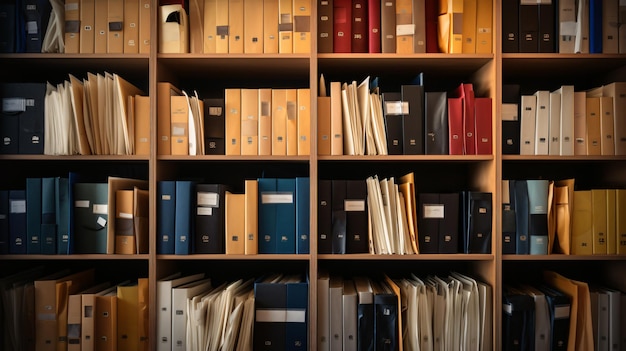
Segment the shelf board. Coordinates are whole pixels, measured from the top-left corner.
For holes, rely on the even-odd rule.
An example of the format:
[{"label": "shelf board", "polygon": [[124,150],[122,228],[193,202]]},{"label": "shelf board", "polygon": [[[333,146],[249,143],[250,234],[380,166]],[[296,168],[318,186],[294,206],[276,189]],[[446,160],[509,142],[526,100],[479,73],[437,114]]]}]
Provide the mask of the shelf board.
[{"label": "shelf board", "polygon": [[337,156],[318,156],[319,161],[358,161],[365,162],[370,161],[409,162],[420,161],[431,162],[473,162],[492,161],[495,157],[492,155],[360,155],[356,156],[350,155],[341,155]]},{"label": "shelf board", "polygon": [[495,55],[489,54],[445,54],[439,53],[417,54],[338,54],[317,54],[318,64],[320,73],[328,74],[352,72],[372,72],[377,75],[400,74],[405,75],[415,72],[427,71],[432,74],[451,76],[462,74],[469,74],[475,72],[493,59]]},{"label": "shelf board", "polygon": [[550,155],[502,155],[502,161],[520,161],[524,162],[545,161],[555,162],[554,161],[560,162],[583,161],[587,162],[590,161],[596,161],[600,162],[607,161],[626,161],[626,156],[603,155],[601,156],[579,155],[570,156]]},{"label": "shelf board", "polygon": [[147,254],[126,255],[116,254],[109,255],[107,254],[83,254],[61,255],[52,255],[30,254],[25,254],[21,255],[0,255],[0,261],[52,261],[75,260],[149,260],[149,255]]},{"label": "shelf board", "polygon": [[74,161],[78,162],[87,161],[144,161],[149,161],[149,156],[139,155],[78,155],[5,155],[0,155],[0,160],[25,161],[65,161]]},{"label": "shelf board", "polygon": [[392,261],[396,260],[401,261],[421,261],[425,260],[438,261],[494,261],[494,255],[488,254],[428,254],[406,255],[385,255],[363,254],[318,254],[318,260],[345,260],[349,261],[356,260],[363,260],[374,261],[378,260],[383,261]]},{"label": "shelf board", "polygon": [[311,57],[307,54],[158,54],[159,66],[167,67],[181,77],[205,77],[209,80],[214,79],[249,78],[253,71],[255,79],[269,79],[276,80],[278,76],[293,80],[294,76],[304,78],[308,83]]},{"label": "shelf board", "polygon": [[162,260],[171,260],[175,261],[180,260],[234,260],[257,261],[307,261],[311,259],[311,254],[264,254],[250,255],[228,254],[192,254],[190,255],[157,255],[157,259]]},{"label": "shelf board", "polygon": [[165,155],[161,155],[156,158],[162,161],[225,161],[230,162],[253,161],[276,162],[306,162],[310,161],[310,156],[278,156],[238,155],[207,155],[187,156]]},{"label": "shelf board", "polygon": [[505,261],[626,261],[626,255],[566,255],[562,254],[542,255],[514,255],[509,254],[505,255],[502,255],[502,260]]},{"label": "shelf board", "polygon": [[543,53],[502,53],[502,69],[503,75],[507,78],[526,78],[529,74],[535,77],[564,75],[569,76],[572,72],[576,72],[577,80],[581,75],[592,77],[599,74],[605,74],[610,71],[624,66],[625,55],[621,54],[565,54]]}]

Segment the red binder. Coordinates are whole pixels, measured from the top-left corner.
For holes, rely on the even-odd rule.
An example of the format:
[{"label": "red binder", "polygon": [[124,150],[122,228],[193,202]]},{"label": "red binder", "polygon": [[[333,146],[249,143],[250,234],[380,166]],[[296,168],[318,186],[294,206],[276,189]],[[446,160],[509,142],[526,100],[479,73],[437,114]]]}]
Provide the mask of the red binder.
[{"label": "red binder", "polygon": [[492,99],[487,97],[479,97],[475,99],[475,143],[476,141],[475,149],[477,155],[492,155]]},{"label": "red binder", "polygon": [[351,53],[351,45],[352,5],[352,0],[334,0],[333,7],[333,53]]}]

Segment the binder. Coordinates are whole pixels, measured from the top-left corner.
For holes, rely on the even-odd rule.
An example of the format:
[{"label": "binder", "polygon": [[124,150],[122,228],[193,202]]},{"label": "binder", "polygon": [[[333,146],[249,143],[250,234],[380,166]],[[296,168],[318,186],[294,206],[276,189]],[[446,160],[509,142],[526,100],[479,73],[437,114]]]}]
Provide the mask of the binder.
[{"label": "binder", "polygon": [[298,155],[298,146],[299,142],[298,125],[299,123],[298,118],[299,114],[298,113],[299,107],[297,99],[297,89],[286,89],[286,137],[285,135],[286,142],[286,154],[289,156],[293,156]]},{"label": "binder", "polygon": [[345,210],[345,201],[347,194],[347,185],[345,180],[332,179],[331,184],[332,193],[331,202],[331,248],[332,246],[331,253],[336,254],[346,254],[347,232],[347,214]]},{"label": "binder", "polygon": [[150,54],[151,37],[150,31],[151,13],[151,0],[139,0],[139,31],[138,38],[139,54]]},{"label": "binder", "polygon": [[[477,31],[478,9],[478,0],[463,0],[462,23],[462,37],[463,41],[462,46],[462,53],[472,54],[476,53],[477,40],[476,39]],[[491,17],[491,12],[482,15]]]},{"label": "binder", "polygon": [[475,100],[475,117],[476,121],[475,126],[475,146],[476,154],[481,155],[492,155],[492,98],[478,97]]},{"label": "binder", "polygon": [[245,190],[244,209],[244,217],[245,215],[244,224],[245,228],[244,229],[245,236],[244,253],[248,255],[258,254],[258,184],[256,180],[245,180],[244,183]]},{"label": "binder", "polygon": [[368,277],[357,276],[353,278],[357,296],[357,344],[359,350],[374,350],[374,328],[374,293]]},{"label": "binder", "polygon": [[516,180],[514,184],[515,186],[516,235],[516,254],[530,254],[529,221],[529,216],[530,212],[529,207],[529,195],[526,180]]},{"label": "binder", "polygon": [[286,335],[285,342],[285,347],[291,346],[296,350],[308,350],[308,317],[309,285],[308,276],[305,278],[298,278],[290,280],[286,284],[286,311],[287,317],[285,325],[285,331]]},{"label": "binder", "polygon": [[310,89],[307,88],[303,89],[297,89],[297,141],[297,155],[306,156],[310,155],[311,142],[310,138],[311,130],[311,98]]},{"label": "binder", "polygon": [[203,21],[203,53],[217,53],[217,43],[218,39],[217,32],[217,0],[205,0],[203,7],[204,11],[202,19]]},{"label": "binder", "polygon": [[76,253],[108,253],[108,237],[107,233],[108,223],[108,191],[109,187],[107,183],[75,183],[74,188],[74,247]]},{"label": "binder", "polygon": [[343,128],[341,92],[341,82],[330,82],[330,115],[331,149],[331,155],[343,155],[344,153],[343,147],[344,143]]},{"label": "binder", "polygon": [[241,89],[241,155],[259,155],[259,139],[258,141],[259,133],[259,108],[259,89]]},{"label": "binder", "polygon": [[124,46],[123,53],[139,53],[139,48],[140,44],[139,39],[140,21],[139,23],[140,7],[140,0],[124,0],[123,13],[124,11],[123,22],[123,38]]},{"label": "binder", "polygon": [[[573,120],[574,130],[574,155],[586,155],[589,148],[589,141],[587,137],[588,128],[587,125],[587,119],[586,96],[585,92],[574,92],[574,116]],[[599,111],[595,110],[593,121],[598,121],[598,115]]]},{"label": "binder", "polygon": [[528,192],[528,225],[529,249],[530,254],[539,255],[548,255],[548,206],[549,182],[546,180],[525,180]]},{"label": "binder", "polygon": [[357,294],[353,280],[344,280],[343,283],[342,306],[343,310],[343,343],[342,341],[343,350],[357,350],[358,333],[357,332]]},{"label": "binder", "polygon": [[[94,22],[93,26],[94,38],[94,53],[107,53],[108,51],[108,1],[94,1],[95,5],[94,11]],[[97,16],[95,14],[103,14]],[[103,15],[106,13],[107,15]]]},{"label": "binder", "polygon": [[448,129],[447,92],[425,92],[425,154],[430,155],[447,155],[449,152]]},{"label": "binder", "polygon": [[0,52],[5,53],[11,53],[16,52],[16,15],[17,13],[15,3],[2,3],[0,6],[0,16],[5,19],[1,24],[0,31],[1,35],[0,36]]},{"label": "binder", "polygon": [[493,50],[493,21],[493,4],[491,1],[483,0],[478,0],[476,14],[477,12],[476,29],[476,53],[491,53]]},{"label": "binder", "polygon": [[396,53],[396,1],[394,0],[381,1],[380,20],[381,53]]},{"label": "binder", "polygon": [[204,12],[205,0],[192,0],[187,3],[187,7],[189,10],[189,52],[199,54],[204,52]]},{"label": "binder", "polygon": [[224,98],[210,98],[208,99],[203,99],[204,105],[204,132],[205,154],[210,155],[225,155],[225,113]]},{"label": "binder", "polygon": [[539,33],[539,6],[536,1],[520,0],[519,7],[519,52],[524,53],[537,53],[539,45],[538,35]]},{"label": "binder", "polygon": [[351,37],[352,30],[351,26],[352,22],[352,4],[351,0],[333,0],[333,17],[332,15],[333,23],[333,34],[332,38],[333,48],[333,53],[352,53],[351,42],[352,42]]},{"label": "binder", "polygon": [[[228,53],[240,54],[244,53],[244,0],[228,0]],[[220,19],[218,16],[218,22]]]},{"label": "binder", "polygon": [[295,214],[296,218],[296,247],[295,254],[308,254],[310,251],[309,247],[310,243],[310,181],[308,177],[295,177],[295,192],[296,210]]},{"label": "binder", "polygon": [[300,53],[305,54],[311,52],[311,2],[307,0],[293,0],[293,53],[297,54]]},{"label": "binder", "polygon": [[259,202],[258,207],[259,253],[279,253],[284,254],[295,253],[295,179],[259,178],[258,180]]},{"label": "binder", "polygon": [[440,202],[443,206],[443,218],[438,221],[440,221],[439,228],[439,234],[438,253],[449,254],[458,253],[459,241],[459,221],[460,217],[459,213],[460,207],[459,193],[440,193],[439,198]]},{"label": "binder", "polygon": [[413,17],[412,0],[396,0],[396,53],[402,54],[413,53],[415,27],[413,21]]},{"label": "binder", "polygon": [[503,292],[502,334],[503,349],[509,350],[520,349],[527,349],[534,346],[534,339],[532,333],[523,332],[527,330],[534,330],[533,326],[534,318],[534,301],[532,297],[521,293],[516,293],[509,288]]},{"label": "binder", "polygon": [[343,279],[341,276],[331,275],[330,280],[329,296],[330,300],[330,307],[329,311],[330,315],[330,350],[343,350]]},{"label": "binder", "polygon": [[117,350],[121,351],[126,350],[139,350],[139,332],[138,328],[139,324],[139,289],[138,282],[133,282],[128,284],[121,284],[117,286],[118,321],[117,324]]},{"label": "binder", "polygon": [[464,155],[464,137],[463,126],[464,128],[463,115],[464,108],[463,105],[463,99],[459,97],[448,97],[448,122],[449,134],[448,138],[449,142],[449,155]]},{"label": "binder", "polygon": [[283,54],[288,53],[293,53],[294,41],[293,34],[294,36],[293,17],[293,0],[278,0],[279,17],[278,18],[278,52]]},{"label": "binder", "polygon": [[264,42],[263,31],[263,16],[259,16],[259,14],[263,13],[263,1],[248,0],[244,0],[244,49],[244,53],[256,53],[260,54],[263,53]]},{"label": "binder", "polygon": [[203,279],[190,282],[176,287],[172,287],[172,294],[171,325],[172,327],[171,332],[173,349],[179,348],[186,351],[187,343],[187,325],[186,321],[188,316],[187,311],[187,300],[198,295],[202,295],[211,289],[211,278],[205,278]]},{"label": "binder", "polygon": [[272,89],[270,88],[259,88],[258,109],[259,120],[258,133],[258,144],[259,155],[272,155]]},{"label": "binder", "polygon": [[[65,53],[80,53],[80,1],[77,0],[65,1],[65,9],[64,13],[65,17],[64,37]],[[43,39],[43,31],[45,27],[37,27],[38,35],[34,38],[38,39],[34,48],[29,39],[27,42],[35,51],[33,52],[41,52],[41,43]],[[30,12],[27,5],[26,14]],[[40,16],[44,13],[41,11]]]},{"label": "binder", "polygon": [[225,91],[225,137],[226,141],[225,150],[225,155],[240,155],[241,153],[241,89],[231,88],[227,88]]},{"label": "binder", "polygon": [[322,270],[318,273],[317,292],[317,336],[318,350],[330,351],[330,281],[330,277],[327,271]]},{"label": "binder", "polygon": [[9,254],[9,192],[6,190],[0,190],[0,254]]},{"label": "binder", "polygon": [[236,194],[229,192],[225,192],[225,214],[226,220],[224,229],[226,241],[225,246],[226,254],[236,254],[241,255],[245,254],[245,219],[241,221],[241,209],[245,204],[244,194]]},{"label": "binder", "polygon": [[600,97],[600,135],[601,155],[614,155],[615,151],[614,117],[613,111],[612,98],[610,97]]},{"label": "binder", "polygon": [[332,253],[332,206],[332,180],[319,179],[318,182],[317,208],[318,230],[318,236],[317,240],[318,246],[318,253],[323,254],[328,254]]},{"label": "binder", "polygon": [[397,92],[387,92],[382,94],[383,106],[383,113],[387,136],[387,147],[389,155],[400,155],[404,154],[404,130],[403,132],[404,117],[408,112],[408,103],[403,103],[401,93]]},{"label": "binder", "polygon": [[381,51],[381,2],[376,0],[368,0],[367,5],[368,12],[367,16],[368,30],[368,53],[380,53]]},{"label": "binder", "polygon": [[606,239],[607,254],[617,254],[617,230],[616,232],[617,225],[616,210],[617,202],[616,204],[617,193],[617,189],[606,189],[606,226],[607,228],[606,233],[607,241]]},{"label": "binder", "polygon": [[264,53],[268,54],[279,53],[279,20],[280,16],[279,11],[279,0],[263,0],[264,7],[263,12],[263,25],[264,47]]},{"label": "binder", "polygon": [[57,231],[56,220],[56,212],[55,200],[56,196],[55,177],[45,177],[41,179],[41,243],[41,254],[56,254]]},{"label": "binder", "polygon": [[175,226],[176,204],[176,181],[159,181],[157,184],[157,216],[158,220],[157,227],[157,252],[160,254],[174,254],[175,250]]},{"label": "binder", "polygon": [[333,7],[333,0],[321,0],[316,2],[317,4],[317,47],[318,53],[333,53]]},{"label": "binder", "polygon": [[533,95],[522,95],[520,109],[521,109],[520,122],[520,155],[533,155],[535,151],[536,108],[537,104],[537,97]]},{"label": "binder", "polygon": [[439,226],[445,215],[444,206],[441,205],[439,199],[439,195],[435,193],[420,193],[418,197],[419,217],[418,227],[419,229],[418,236],[420,253],[429,254],[438,253],[439,247]]},{"label": "binder", "polygon": [[289,112],[288,103],[288,89],[272,89],[272,100],[271,104],[272,108],[272,115],[271,119],[272,123],[272,155],[287,155],[287,148],[288,116]]},{"label": "binder", "polygon": [[197,184],[195,187],[196,196],[194,220],[195,222],[195,229],[193,238],[194,244],[194,253],[199,254],[221,254],[225,253],[225,225],[226,221],[225,210],[226,212],[225,201],[226,193],[229,189],[225,184]]},{"label": "binder", "polygon": [[550,112],[549,108],[550,100],[550,92],[546,90],[540,90],[535,93],[536,99],[536,107],[535,111],[536,119],[534,135],[535,138],[534,143],[534,155],[549,155],[549,136]]},{"label": "binder", "polygon": [[602,91],[602,95],[613,99],[614,132],[615,151],[615,155],[626,155],[626,123],[621,119],[616,117],[626,114],[626,82],[615,82],[603,86]]},{"label": "binder", "polygon": [[502,203],[502,254],[516,254],[516,223],[515,200],[515,180],[502,180],[502,184],[501,189],[502,193],[501,197]]},{"label": "binder", "polygon": [[134,125],[135,132],[134,134],[135,146],[134,155],[150,156],[151,140],[150,125],[150,97],[146,96],[134,95],[134,119],[135,117]]},{"label": "binder", "polygon": [[115,203],[116,209],[115,214],[116,218],[115,225],[115,253],[120,254],[135,254],[137,251],[137,244],[135,240],[134,225],[134,190],[117,190],[115,193]]},{"label": "binder", "polygon": [[572,215],[573,219],[571,237],[571,253],[575,255],[591,255],[593,252],[593,244],[592,225],[593,221],[592,202],[591,190],[576,190],[574,193],[574,209]]},{"label": "binder", "polygon": [[384,281],[372,281],[372,288],[374,295],[374,316],[375,320],[374,324],[375,328],[374,332],[375,344],[375,350],[387,348],[393,350],[397,349],[399,343],[398,336],[399,321],[400,315],[397,296],[391,288]]},{"label": "binder", "polygon": [[366,182],[363,180],[345,180],[345,195],[343,207],[345,211],[346,224],[345,253],[349,254],[356,253],[369,253],[368,225],[367,190]]},{"label": "binder", "polygon": [[115,290],[101,296],[96,296],[95,309],[95,323],[96,327],[95,332],[95,349],[100,350],[111,351],[116,350],[117,346],[117,305],[117,293]]},{"label": "binder", "polygon": [[170,137],[171,147],[171,155],[189,155],[190,138],[189,119],[190,110],[187,96],[171,96],[171,133]]},{"label": "binder", "polygon": [[549,116],[550,114],[549,133],[549,155],[560,155],[560,137],[561,139],[560,131],[561,97],[560,93],[556,92],[550,92],[550,109]]},{"label": "binder", "polygon": [[423,85],[401,85],[401,99],[408,104],[408,113],[403,116],[403,154],[410,155],[415,155],[424,154],[424,125],[425,105],[424,100],[425,98]]},{"label": "binder", "polygon": [[539,12],[539,21],[538,44],[539,53],[555,53],[556,49],[555,45],[556,41],[555,20],[556,20],[555,9],[555,5],[556,1],[548,0],[541,0],[538,2]]},{"label": "binder", "polygon": [[369,53],[369,25],[368,20],[369,8],[367,0],[356,0],[351,3],[352,8],[351,25],[351,52],[356,53]]},{"label": "binder", "polygon": [[479,192],[467,191],[462,193],[464,197],[463,201],[465,208],[463,211],[463,216],[467,216],[463,220],[464,224],[462,238],[464,253],[470,254],[471,253],[486,254],[491,253],[492,241],[492,194],[487,192]]},{"label": "binder", "polygon": [[592,228],[592,253],[595,255],[607,254],[608,233],[607,232],[607,209],[608,211],[607,202],[607,189],[592,189],[591,192]]},{"label": "binder", "polygon": [[182,92],[172,84],[167,82],[158,82],[157,87],[157,155],[171,155],[171,97],[182,95]]},{"label": "binder", "polygon": [[174,233],[173,237],[175,241],[174,248],[174,253],[177,255],[187,255],[192,253],[192,249],[191,240],[193,239],[194,227],[192,220],[192,212],[193,204],[196,200],[194,190],[196,185],[191,181],[184,181],[180,180],[175,182],[175,198],[176,206],[175,210],[174,229]]},{"label": "binder", "polygon": [[25,203],[26,207],[25,211],[26,225],[26,232],[25,253],[30,254],[41,254],[42,250],[42,219],[42,178],[26,178],[26,194]]},{"label": "binder", "polygon": [[42,83],[5,83],[0,86],[0,96],[2,99],[2,111],[4,115],[2,125],[3,141],[3,145],[2,149],[3,153],[22,154],[44,154],[44,97],[46,93],[46,85]]},{"label": "binder", "polygon": [[107,53],[124,53],[124,0],[108,0],[107,34]]}]

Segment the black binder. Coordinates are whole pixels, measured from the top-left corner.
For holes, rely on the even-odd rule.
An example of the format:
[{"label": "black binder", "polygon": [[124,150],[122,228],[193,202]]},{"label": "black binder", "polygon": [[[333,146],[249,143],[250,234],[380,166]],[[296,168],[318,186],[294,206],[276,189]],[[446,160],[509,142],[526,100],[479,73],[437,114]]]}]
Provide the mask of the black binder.
[{"label": "black binder", "polygon": [[551,287],[543,285],[538,288],[545,294],[548,305],[549,313],[550,314],[551,346],[553,351],[563,351],[567,350],[568,346],[570,319],[570,314],[571,302],[569,297],[560,291]]},{"label": "black binder", "polygon": [[502,351],[513,351],[530,350],[534,349],[534,299],[529,295],[521,294],[509,291],[506,287],[503,294],[502,335]]},{"label": "black binder", "polygon": [[220,184],[197,184],[195,190],[196,191],[195,218],[195,227],[193,252],[197,254],[221,254],[225,253],[225,192],[230,189],[226,185]]},{"label": "black binder", "polygon": [[347,220],[344,206],[344,202],[346,198],[346,180],[332,180],[332,232],[331,236],[332,244],[332,254],[346,254],[346,240]]},{"label": "black binder", "polygon": [[464,206],[464,215],[463,248],[463,252],[468,254],[472,253],[481,254],[486,254],[491,253],[492,239],[492,193],[467,191],[462,193]]},{"label": "black binder", "polygon": [[448,129],[447,92],[425,92],[425,154],[432,155],[445,155],[449,154],[449,144],[448,140],[449,134]]},{"label": "black binder", "polygon": [[527,184],[525,180],[515,180],[515,198],[516,220],[516,254],[530,254],[529,228],[529,205]]},{"label": "black binder", "polygon": [[502,204],[502,236],[503,240],[502,245],[502,254],[516,254],[516,224],[515,201],[515,180],[508,180],[507,189],[509,196],[508,202]]},{"label": "black binder", "polygon": [[332,184],[331,180],[319,180],[318,185],[318,254],[328,254],[332,253]]},{"label": "black binder", "polygon": [[225,105],[224,98],[211,98],[203,100],[204,104],[204,130],[205,154],[210,155],[225,155]]},{"label": "black binder", "polygon": [[346,180],[346,198],[344,204],[346,215],[346,253],[369,253],[369,248],[367,194],[367,185],[365,180]]},{"label": "black binder", "polygon": [[408,113],[404,115],[403,124],[403,151],[405,155],[419,155],[424,154],[424,87],[421,85],[401,85],[401,96],[403,103],[408,103]]},{"label": "black binder", "polygon": [[383,112],[385,123],[387,139],[388,155],[401,155],[404,153],[403,146],[404,142],[403,137],[403,119],[404,119],[401,93],[397,92],[388,92],[382,94],[383,104]]}]

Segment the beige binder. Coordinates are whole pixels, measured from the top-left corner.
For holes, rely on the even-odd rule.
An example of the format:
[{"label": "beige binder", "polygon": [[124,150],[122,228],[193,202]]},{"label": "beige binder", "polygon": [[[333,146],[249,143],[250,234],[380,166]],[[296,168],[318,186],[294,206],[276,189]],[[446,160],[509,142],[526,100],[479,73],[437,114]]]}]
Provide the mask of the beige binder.
[{"label": "beige binder", "polygon": [[216,7],[215,11],[216,17],[216,53],[229,53],[229,36],[230,32],[229,23],[229,0],[216,0]]},{"label": "beige binder", "polygon": [[139,0],[123,0],[124,4],[124,29],[123,31],[124,53],[133,54],[139,53],[139,30],[140,26],[139,21]]},{"label": "beige binder", "polygon": [[311,26],[310,22],[311,16],[311,1],[307,0],[293,0],[293,53],[311,53]]},{"label": "beige binder", "polygon": [[241,89],[233,88],[225,89],[225,139],[225,155],[241,155],[241,145],[240,141],[241,135]]},{"label": "beige binder", "polygon": [[80,31],[81,27],[80,22],[80,0],[65,0],[65,28],[64,35],[65,53],[80,53]]},{"label": "beige binder", "polygon": [[243,255],[245,252],[245,228],[245,209],[243,214],[241,209],[245,207],[245,194],[235,194],[227,191],[225,194],[225,214],[226,218],[225,225],[225,232],[226,236],[225,245],[225,254],[239,254]]},{"label": "beige binder", "polygon": [[286,134],[286,154],[290,156],[294,156],[298,154],[298,112],[297,89],[287,89],[286,102],[286,127],[287,125]]},{"label": "beige binder", "polygon": [[279,0],[263,0],[263,42],[264,48],[263,52],[266,54],[274,54],[279,52],[279,33],[278,29],[279,25]]},{"label": "beige binder", "polygon": [[244,184],[245,188],[244,205],[244,230],[245,236],[244,253],[247,255],[253,255],[258,253],[258,185],[257,180],[245,180]]},{"label": "beige binder", "polygon": [[80,33],[79,38],[80,44],[79,53],[94,53],[95,29],[94,31],[95,19],[95,0],[80,0]]},{"label": "beige binder", "polygon": [[262,16],[264,4],[262,0],[244,0],[244,53],[260,54],[263,53],[264,41],[263,24],[263,16]]},{"label": "beige binder", "polygon": [[108,0],[107,35],[107,53],[124,53],[124,0]]},{"label": "beige binder", "polygon": [[286,140],[287,136],[287,89],[273,89],[272,92],[272,155],[282,156],[283,155],[287,155],[287,144]]},{"label": "beige binder", "polygon": [[217,0],[205,0],[204,7],[204,18],[203,16],[204,24],[203,51],[205,53],[216,53],[217,47],[217,16],[216,12],[217,6]]},{"label": "beige binder", "polygon": [[272,88],[261,88],[259,91],[259,98],[258,100],[259,104],[258,108],[259,120],[258,136],[259,150],[259,155],[272,155]]},{"label": "beige binder", "polygon": [[258,146],[259,142],[258,138],[259,134],[258,128],[259,124],[258,107],[259,89],[241,89],[241,155],[258,155],[259,153]]},{"label": "beige binder", "polygon": [[306,156],[310,155],[311,145],[311,98],[310,89],[305,88],[303,89],[297,89],[297,99],[298,103],[297,114],[298,125],[297,154],[302,156]]},{"label": "beige binder", "polygon": [[278,47],[279,53],[284,54],[289,53],[293,53],[293,0],[278,0],[279,13],[278,22],[278,32],[279,38]]},{"label": "beige binder", "polygon": [[244,0],[229,0],[229,24],[229,45],[228,52],[232,54],[240,54],[244,53]]},{"label": "beige binder", "polygon": [[139,53],[144,54],[150,54],[151,36],[150,32],[151,22],[151,0],[139,0],[139,39]]}]

